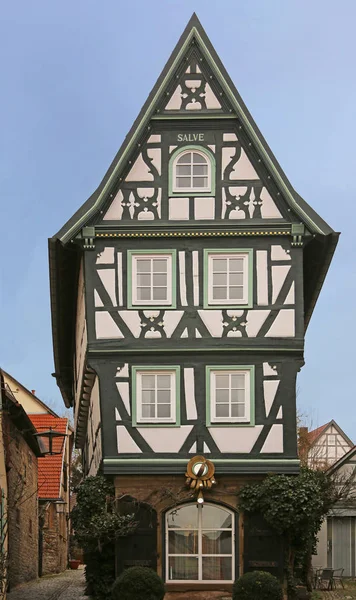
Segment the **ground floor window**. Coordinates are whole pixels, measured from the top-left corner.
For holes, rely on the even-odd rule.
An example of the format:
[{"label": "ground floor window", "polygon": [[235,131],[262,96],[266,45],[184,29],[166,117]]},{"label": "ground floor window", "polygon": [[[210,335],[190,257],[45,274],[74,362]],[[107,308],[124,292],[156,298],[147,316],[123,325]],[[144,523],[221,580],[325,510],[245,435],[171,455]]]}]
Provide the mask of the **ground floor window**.
[{"label": "ground floor window", "polygon": [[197,581],[212,582],[219,581],[230,582],[234,580],[234,516],[232,512],[225,508],[211,504],[199,505],[195,503],[175,508],[167,513],[166,518],[166,581]]}]

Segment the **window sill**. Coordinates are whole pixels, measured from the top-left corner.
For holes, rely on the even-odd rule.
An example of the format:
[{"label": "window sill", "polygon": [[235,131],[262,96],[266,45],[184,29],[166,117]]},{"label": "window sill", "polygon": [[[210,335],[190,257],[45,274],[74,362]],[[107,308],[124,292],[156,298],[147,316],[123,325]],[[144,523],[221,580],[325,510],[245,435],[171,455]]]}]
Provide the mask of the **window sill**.
[{"label": "window sill", "polygon": [[193,591],[223,591],[230,592],[232,591],[233,583],[218,583],[220,582],[208,583],[204,582],[188,583],[183,582],[181,583],[172,583],[166,582],[165,587],[167,592],[172,591],[186,592]]},{"label": "window sill", "polygon": [[181,425],[178,423],[173,423],[169,422],[165,423],[159,422],[153,422],[151,423],[145,422],[143,423],[134,423],[133,422],[132,427],[136,428],[149,427],[174,427],[179,428]]}]

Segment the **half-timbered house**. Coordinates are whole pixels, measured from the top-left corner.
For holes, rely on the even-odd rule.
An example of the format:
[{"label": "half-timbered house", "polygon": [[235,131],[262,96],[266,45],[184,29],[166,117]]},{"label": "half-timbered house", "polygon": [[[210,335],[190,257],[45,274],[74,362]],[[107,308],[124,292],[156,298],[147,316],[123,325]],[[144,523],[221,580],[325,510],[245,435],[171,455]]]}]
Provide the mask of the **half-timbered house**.
[{"label": "half-timbered house", "polygon": [[[118,497],[134,497],[158,512],[152,528],[142,526],[142,539],[118,553],[117,570],[140,561],[155,566],[171,588],[228,586],[246,568],[278,566],[270,543],[269,557],[243,537],[242,519],[236,511],[238,487],[248,479],[271,472],[293,474],[298,472],[295,395],[297,374],[303,364],[304,335],[337,243],[337,235],[293,189],[254,122],[195,15],[191,19],[146,102],[98,188],[49,243],[55,374],[66,405],[74,407],[77,445],[83,449],[85,474],[103,473],[114,479]],[[177,507],[189,459],[197,455],[210,460],[216,469],[216,484],[204,496],[205,503],[197,505],[196,499]]]}]

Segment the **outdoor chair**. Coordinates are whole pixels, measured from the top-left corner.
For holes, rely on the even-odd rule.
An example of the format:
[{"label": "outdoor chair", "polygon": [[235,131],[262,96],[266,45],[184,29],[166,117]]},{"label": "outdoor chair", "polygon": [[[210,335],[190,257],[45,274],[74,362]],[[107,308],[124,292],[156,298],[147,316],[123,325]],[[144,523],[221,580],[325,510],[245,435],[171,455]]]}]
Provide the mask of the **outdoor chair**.
[{"label": "outdoor chair", "polygon": [[341,585],[344,590],[344,583],[342,578],[344,570],[344,568],[337,568],[339,569],[335,569],[333,573],[333,581],[335,588],[333,589],[336,589],[338,583],[341,584]]},{"label": "outdoor chair", "polygon": [[317,576],[317,585],[318,589],[325,590],[329,591],[334,589],[333,569],[329,568],[323,568],[318,571]]}]

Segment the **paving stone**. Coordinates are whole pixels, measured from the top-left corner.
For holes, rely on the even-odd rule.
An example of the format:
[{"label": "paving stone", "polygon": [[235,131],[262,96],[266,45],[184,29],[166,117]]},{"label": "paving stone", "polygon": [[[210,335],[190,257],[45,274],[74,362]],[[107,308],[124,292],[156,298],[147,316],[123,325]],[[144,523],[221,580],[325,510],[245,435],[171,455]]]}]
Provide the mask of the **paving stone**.
[{"label": "paving stone", "polygon": [[16,587],[12,592],[7,595],[7,600],[84,600],[88,598],[84,593],[85,580],[84,579],[84,568],[76,570],[69,570],[57,575],[47,576],[32,582]]}]

